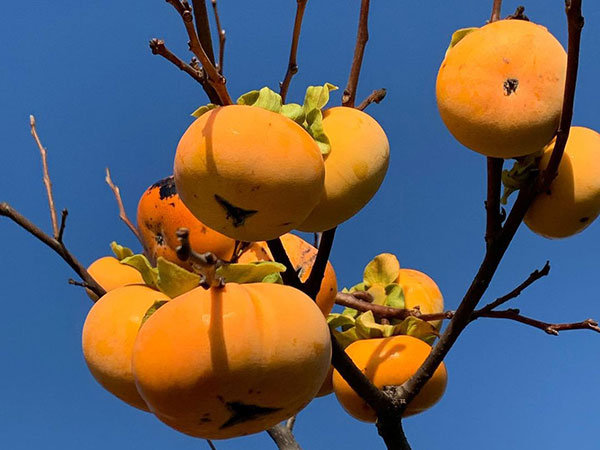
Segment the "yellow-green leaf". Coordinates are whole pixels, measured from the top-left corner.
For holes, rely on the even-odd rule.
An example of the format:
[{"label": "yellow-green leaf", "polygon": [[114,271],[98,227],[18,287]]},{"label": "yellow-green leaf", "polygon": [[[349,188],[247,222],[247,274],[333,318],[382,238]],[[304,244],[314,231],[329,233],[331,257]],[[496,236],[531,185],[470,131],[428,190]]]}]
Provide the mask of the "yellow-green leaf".
[{"label": "yellow-green leaf", "polygon": [[289,118],[299,124],[303,125],[305,121],[305,114],[303,106],[295,103],[291,103],[289,104],[284,104],[281,109],[281,114]]},{"label": "yellow-green leaf", "polygon": [[378,305],[385,305],[387,296],[385,288],[381,285],[378,284],[371,287],[367,290],[367,293],[370,294],[373,299],[372,303]]},{"label": "yellow-green leaf", "polygon": [[378,284],[385,286],[393,282],[397,279],[400,269],[400,265],[396,256],[390,253],[384,253],[377,256],[367,264],[363,275],[364,283],[368,286],[372,286]]},{"label": "yellow-green leaf", "polygon": [[345,331],[341,332],[332,329],[332,333],[343,348],[347,347],[352,343],[360,339],[361,338],[357,335],[356,328],[351,328]]},{"label": "yellow-green leaf", "polygon": [[267,87],[264,87],[258,91],[254,90],[240,96],[237,101],[237,104],[242,105],[247,105],[262,108],[276,113],[280,113],[282,109],[282,99],[280,95]]},{"label": "yellow-green leaf", "polygon": [[451,49],[467,35],[474,31],[478,29],[477,27],[470,27],[468,28],[464,28],[456,30],[452,35],[450,43],[445,55],[447,55],[450,50]]},{"label": "yellow-green leaf", "polygon": [[405,309],[405,300],[404,293],[402,288],[399,284],[395,283],[391,283],[385,287],[385,291],[386,297],[384,305],[389,307],[401,309]]},{"label": "yellow-green leaf", "polygon": [[399,328],[399,334],[409,335],[415,337],[424,341],[431,345],[439,334],[435,328],[431,324],[416,317],[410,316],[404,320],[401,324],[397,325]]},{"label": "yellow-green leaf", "polygon": [[330,328],[333,329],[341,327],[345,327],[354,326],[355,322],[354,318],[350,316],[342,314],[336,313],[330,313],[327,318],[327,322]]},{"label": "yellow-green leaf", "polygon": [[140,272],[145,283],[147,285],[153,288],[158,289],[158,270],[151,265],[147,258],[143,255],[139,254],[137,254],[124,258],[120,263],[126,264],[135,268]]},{"label": "yellow-green leaf", "polygon": [[125,258],[133,255],[134,254],[132,250],[126,247],[120,245],[114,241],[110,244],[111,249],[115,255],[116,258],[120,261],[121,261]]},{"label": "yellow-green leaf", "polygon": [[216,108],[220,106],[218,105],[210,103],[208,104],[200,107],[194,111],[191,115],[192,116],[198,118],[207,112]]},{"label": "yellow-green leaf", "polygon": [[160,291],[168,295],[169,297],[174,298],[197,287],[201,281],[201,277],[197,274],[189,271],[183,268],[178,265],[167,260],[162,257],[158,257],[157,262],[157,271],[158,275],[157,280],[157,286]]},{"label": "yellow-green leaf", "polygon": [[338,89],[338,87],[330,83],[326,83],[322,86],[309,86],[306,91],[305,95],[304,104],[304,110],[307,115],[312,110],[316,109],[321,110],[328,102],[330,97],[329,92]]},{"label": "yellow-green leaf", "polygon": [[263,283],[267,283],[284,284],[281,274],[282,273],[276,272],[278,273],[272,273],[264,277],[261,282]]},{"label": "yellow-green leaf", "polygon": [[380,338],[384,336],[384,325],[378,324],[375,320],[372,311],[367,311],[356,318],[355,327],[357,336],[362,339]]},{"label": "yellow-green leaf", "polygon": [[216,271],[216,275],[222,278],[227,282],[244,283],[251,283],[260,282],[266,277],[271,274],[284,272],[286,268],[283,264],[270,261],[263,261],[259,262],[227,264],[221,265]]},{"label": "yellow-green leaf", "polygon": [[322,122],[323,118],[322,113],[320,109],[311,109],[306,115],[306,128],[307,132],[311,135],[317,144],[323,156],[330,153],[331,147],[330,142],[327,136],[324,131]]}]

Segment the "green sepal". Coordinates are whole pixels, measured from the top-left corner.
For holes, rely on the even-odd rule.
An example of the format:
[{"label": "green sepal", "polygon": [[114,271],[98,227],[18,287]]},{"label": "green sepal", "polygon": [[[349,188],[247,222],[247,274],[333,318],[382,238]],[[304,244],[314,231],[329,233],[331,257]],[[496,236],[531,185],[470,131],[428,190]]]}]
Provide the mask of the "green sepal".
[{"label": "green sepal", "polygon": [[431,345],[439,334],[434,326],[429,323],[416,317],[410,316],[395,327],[398,327],[398,334],[408,335],[419,339]]},{"label": "green sepal", "polygon": [[120,263],[131,266],[138,270],[141,274],[145,284],[155,289],[158,289],[158,272],[157,268],[152,267],[148,259],[144,255],[136,254],[125,258]]},{"label": "green sepal", "polygon": [[355,325],[355,319],[348,315],[336,313],[330,313],[327,318],[327,323],[331,329],[342,327],[342,328],[346,329]]},{"label": "green sepal", "polygon": [[306,115],[306,130],[316,142],[323,156],[329,154],[331,147],[330,142],[324,131],[322,122],[323,120],[322,111],[319,109],[311,109]]},{"label": "green sepal", "polygon": [[198,274],[189,271],[170,261],[169,261],[162,257],[158,257],[157,262],[157,286],[160,291],[172,298],[174,298],[199,286],[201,278]]},{"label": "green sepal", "polygon": [[332,330],[332,334],[334,335],[336,339],[339,343],[344,349],[354,342],[360,339],[356,332],[356,328],[351,328],[341,332],[336,330]]},{"label": "green sepal", "polygon": [[502,170],[502,181],[504,188],[501,200],[501,204],[506,205],[509,197],[513,192],[517,191],[526,186],[538,175],[538,169],[536,159],[540,155],[540,151],[538,153],[517,159],[510,170]]},{"label": "green sepal", "polygon": [[330,83],[326,83],[322,86],[309,86],[306,91],[305,95],[304,104],[303,106],[306,114],[315,109],[320,110],[325,107],[328,102],[330,97],[329,92],[340,88]]},{"label": "green sepal", "polygon": [[348,307],[345,307],[341,314],[354,318],[356,318],[360,313],[358,310]]},{"label": "green sepal", "polygon": [[470,27],[468,28],[464,28],[456,30],[452,35],[451,40],[449,46],[446,51],[445,56],[447,56],[448,52],[456,45],[466,36],[472,32],[478,29],[478,27]]},{"label": "green sepal", "polygon": [[363,281],[365,285],[372,286],[379,284],[380,285],[386,286],[396,281],[400,270],[400,265],[396,256],[390,253],[384,253],[378,255],[369,262],[365,268],[363,276]]},{"label": "green sepal", "polygon": [[264,283],[284,284],[283,279],[281,273],[277,272],[276,273],[272,273],[267,275],[263,278],[261,282]]},{"label": "green sepal", "polygon": [[211,110],[215,109],[220,106],[212,103],[208,104],[200,107],[190,114],[194,117],[198,118],[207,112]]},{"label": "green sepal", "polygon": [[381,305],[383,306],[386,302],[386,292],[385,288],[381,285],[377,284],[369,288],[366,292],[371,295],[372,299],[373,299],[371,303],[377,305]]},{"label": "green sepal", "polygon": [[355,327],[357,336],[361,339],[371,339],[375,338],[388,337],[394,334],[395,326],[379,324],[376,322],[372,311],[367,311],[359,316],[355,321],[356,325]]},{"label": "green sepal", "polygon": [[267,87],[263,87],[262,89],[251,91],[239,97],[236,102],[239,105],[245,105],[257,107],[273,112],[278,113],[282,112],[282,99],[280,95]]},{"label": "green sepal", "polygon": [[386,299],[385,298],[384,306],[400,309],[405,309],[405,299],[403,289],[399,284],[395,283],[391,283],[385,287]]},{"label": "green sepal", "polygon": [[161,307],[169,301],[167,300],[157,300],[151,305],[145,313],[140,324],[140,329],[148,319]]},{"label": "green sepal", "polygon": [[124,260],[123,259],[133,255],[134,254],[132,250],[126,247],[120,245],[114,241],[110,244],[111,249],[113,252],[116,258],[120,261]]},{"label": "green sepal", "polygon": [[368,288],[368,286],[364,285],[366,284],[362,282],[352,286],[349,290],[345,290],[350,293],[358,291],[366,291]]},{"label": "green sepal", "polygon": [[271,261],[258,261],[260,262],[225,264],[216,269],[216,275],[222,278],[227,282],[244,283],[254,283],[261,282],[269,275],[283,272],[287,269],[283,264]]},{"label": "green sepal", "polygon": [[280,113],[285,116],[302,126],[304,124],[306,117],[305,112],[303,106],[295,103],[289,103],[291,104],[286,104],[282,106]]}]

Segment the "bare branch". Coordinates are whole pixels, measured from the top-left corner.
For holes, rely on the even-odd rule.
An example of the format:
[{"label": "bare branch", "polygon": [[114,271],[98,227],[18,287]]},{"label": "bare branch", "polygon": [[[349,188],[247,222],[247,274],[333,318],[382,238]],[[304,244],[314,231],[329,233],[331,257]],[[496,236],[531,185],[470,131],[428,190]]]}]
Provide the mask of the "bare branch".
[{"label": "bare branch", "polygon": [[592,319],[587,319],[583,321],[574,323],[566,323],[554,324],[541,321],[521,315],[519,309],[508,309],[501,311],[490,311],[478,314],[477,318],[481,317],[492,318],[497,318],[513,320],[542,330],[548,334],[554,335],[558,335],[560,331],[588,329],[600,333],[600,327],[598,326],[598,322]]},{"label": "bare branch", "polygon": [[387,92],[385,88],[381,88],[373,91],[370,95],[361,102],[356,108],[357,109],[363,111],[372,103],[379,104],[385,97]]},{"label": "bare branch", "polygon": [[208,15],[205,0],[192,0],[193,12],[196,30],[201,44],[205,50],[208,57],[212,64],[215,64],[215,59]]},{"label": "bare branch", "polygon": [[224,29],[222,28],[218,11],[217,4],[217,0],[211,0],[212,5],[219,39],[219,60],[217,66],[219,73],[223,74],[224,57],[224,53],[226,38],[226,34]]},{"label": "bare branch", "polygon": [[501,213],[500,205],[501,189],[502,184],[501,177],[504,160],[500,158],[487,157],[487,199],[485,203],[486,213],[486,225],[485,242],[488,247],[495,239],[501,230],[503,217]]},{"label": "bare branch", "polygon": [[489,21],[490,23],[499,20],[501,17],[501,12],[502,0],[494,0],[492,9],[492,13]]},{"label": "bare branch", "polygon": [[216,450],[216,448],[212,441],[208,439],[206,441],[209,446],[211,450]]},{"label": "bare branch", "polygon": [[68,211],[66,208],[62,210],[61,215],[61,221],[59,231],[56,240],[61,243],[63,242],[63,237],[66,224],[66,220],[68,215]]},{"label": "bare branch", "polygon": [[89,274],[84,266],[69,252],[64,244],[55,238],[51,237],[45,233],[35,225],[5,202],[0,203],[0,216],[7,217],[34,236],[53,250],[75,271],[86,284],[88,288],[94,292],[99,297],[107,293]]},{"label": "bare branch", "polygon": [[119,217],[128,227],[136,237],[141,244],[142,240],[139,231],[135,225],[131,222],[126,213],[122,200],[119,187],[114,184],[111,178],[110,171],[107,166],[105,180],[108,185],[111,189],[114,195],[118,205],[119,211]]},{"label": "bare branch", "polygon": [[284,104],[290,84],[292,78],[298,71],[297,59],[296,59],[300,33],[303,17],[307,2],[307,0],[297,0],[297,6],[293,30],[292,40],[287,70],[283,80],[280,84],[280,94]]},{"label": "bare branch", "polygon": [[300,280],[297,272],[290,260],[280,239],[277,238],[272,240],[267,241],[267,245],[270,251],[273,256],[274,260],[282,264],[286,267],[286,271],[281,274],[284,284],[291,286],[300,290],[303,290],[303,284]]},{"label": "bare branch", "polygon": [[365,47],[369,37],[368,32],[368,19],[370,0],[361,0],[361,5],[359,21],[356,44],[352,64],[348,81],[342,97],[342,106],[354,107],[357,87],[364,54]]},{"label": "bare branch", "polygon": [[548,262],[547,260],[544,266],[541,270],[536,270],[529,275],[529,277],[509,293],[488,304],[479,310],[474,312],[474,316],[491,311],[512,299],[520,295],[522,291],[541,278],[548,275],[550,270],[549,260]]},{"label": "bare branch", "polygon": [[276,444],[279,450],[302,450],[295,438],[291,430],[286,426],[282,424],[278,424],[266,431]]},{"label": "bare branch", "polygon": [[336,227],[323,232],[317,254],[308,279],[305,281],[303,291],[312,298],[315,299],[319,291],[332,247],[336,229]]},{"label": "bare branch", "polygon": [[30,114],[30,121],[31,133],[39,149],[42,161],[43,169],[43,181],[46,189],[48,200],[54,238],[57,238],[59,234],[59,230],[56,210],[53,197],[51,179],[50,179],[47,161],[47,153],[41,142],[36,129],[36,121],[34,116]]}]

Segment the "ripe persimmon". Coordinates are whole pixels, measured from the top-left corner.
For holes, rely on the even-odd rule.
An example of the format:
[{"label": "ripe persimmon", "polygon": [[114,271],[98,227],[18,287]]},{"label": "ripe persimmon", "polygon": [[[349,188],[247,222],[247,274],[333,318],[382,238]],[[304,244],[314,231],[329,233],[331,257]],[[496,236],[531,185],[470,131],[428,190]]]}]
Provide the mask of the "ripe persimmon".
[{"label": "ripe persimmon", "polygon": [[[404,296],[405,306],[406,309],[412,309],[418,306],[421,313],[428,314],[440,313],[444,311],[444,303],[442,294],[436,283],[426,274],[417,270],[405,268],[401,268],[399,272],[398,278],[394,281],[402,287]],[[442,320],[429,322],[438,329],[441,327]]]},{"label": "ripe persimmon", "polygon": [[234,240],[208,227],[198,220],[188,209],[181,200],[177,192],[173,176],[170,176],[159,181],[148,188],[139,200],[137,211],[137,223],[145,253],[151,263],[155,264],[158,257],[160,256],[187,269],[191,269],[191,264],[178,258],[175,250],[179,243],[176,233],[177,229],[184,227],[188,229],[191,249],[199,253],[212,252],[219,258],[229,260],[232,256],[235,244]]},{"label": "ripe persimmon", "polygon": [[331,144],[330,152],[325,157],[325,186],[319,202],[306,219],[296,228],[302,231],[315,232],[328,230],[347,220],[363,208],[379,189],[387,171],[389,160],[389,142],[381,126],[369,115],[355,108],[343,107],[335,107],[323,111],[323,129]]},{"label": "ripe persimmon", "polygon": [[566,53],[562,46],[545,27],[524,20],[500,20],[488,24],[467,34],[448,50],[437,76],[436,93],[438,108],[444,123],[452,134],[461,144],[484,155],[501,158],[511,158],[534,153],[542,149],[552,138],[556,131],[561,113],[566,71]]},{"label": "ripe persimmon", "polygon": [[[301,238],[291,233],[288,233],[280,237],[285,250],[301,281],[303,282],[307,280],[310,274],[317,255],[317,249]],[[325,270],[320,289],[316,298],[316,302],[325,317],[332,311],[337,291],[337,279],[333,268],[330,262],[328,262]],[[274,260],[266,242],[263,241],[252,244],[238,259],[238,263],[247,263],[257,261],[272,261]]]},{"label": "ripe persimmon", "polygon": [[105,389],[125,402],[137,408],[148,411],[146,404],[138,394],[133,377],[131,361],[134,341],[146,312],[155,302],[169,300],[165,294],[140,284],[123,286],[110,291],[99,299],[90,310],[84,323],[82,335],[82,347],[85,360],[92,375]]},{"label": "ripe persimmon", "polygon": [[234,239],[245,241],[270,240],[295,228],[307,217],[319,200],[322,192],[325,173],[323,158],[316,142],[301,126],[284,116],[261,108],[243,105],[230,105],[211,110],[198,118],[186,131],[178,144],[174,165],[174,174],[177,190],[184,203],[197,218],[210,227]]},{"label": "ripe persimmon", "polygon": [[288,286],[271,283],[237,284],[228,282],[224,287],[196,288],[172,300],[156,311],[144,324],[137,336],[133,353],[133,371],[138,391],[152,412],[164,423],[188,435],[211,439],[224,439],[262,431],[293,415],[309,403],[319,389],[330,366],[331,346],[329,330],[321,312],[311,299],[300,291]]},{"label": "ripe persimmon", "polygon": [[[86,269],[92,277],[104,290],[108,292],[112,290],[129,284],[144,283],[141,273],[136,269],[125,264],[121,264],[117,258],[109,256],[105,256],[95,261]],[[99,297],[90,290],[86,289],[87,294],[92,300],[97,301]]]},{"label": "ripe persimmon", "polygon": [[[558,173],[548,190],[537,195],[525,216],[524,222],[531,230],[540,235],[549,238],[564,238],[580,232],[592,223],[600,213],[600,134],[588,128],[580,127],[571,127],[565,150],[558,168]],[[554,147],[554,140],[545,150],[539,164],[540,170],[544,170],[548,164]]]},{"label": "ripe persimmon", "polygon": [[[385,338],[359,340],[352,343],[346,349],[347,354],[373,384],[379,388],[386,386],[400,386],[413,375],[421,365],[431,351],[431,347],[426,343],[414,337],[402,335]],[[334,391],[339,402],[348,413],[357,419],[368,422],[376,422],[376,416],[373,410],[348,384],[335,369],[333,379]],[[404,417],[422,412],[434,405],[442,396],[445,390],[448,376],[443,362],[437,369],[434,374],[415,398],[408,405]]]}]

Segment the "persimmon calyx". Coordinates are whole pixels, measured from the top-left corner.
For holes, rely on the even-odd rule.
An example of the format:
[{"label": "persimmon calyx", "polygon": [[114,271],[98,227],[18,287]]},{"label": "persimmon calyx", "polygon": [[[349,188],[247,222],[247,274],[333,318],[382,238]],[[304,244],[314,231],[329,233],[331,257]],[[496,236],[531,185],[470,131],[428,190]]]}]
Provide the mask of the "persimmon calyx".
[{"label": "persimmon calyx", "polygon": [[537,175],[539,171],[537,165],[537,161],[543,152],[543,150],[534,154],[518,158],[516,160],[510,170],[506,169],[502,171],[503,194],[501,200],[501,205],[506,205],[509,197],[512,193],[517,191],[528,185]]}]

